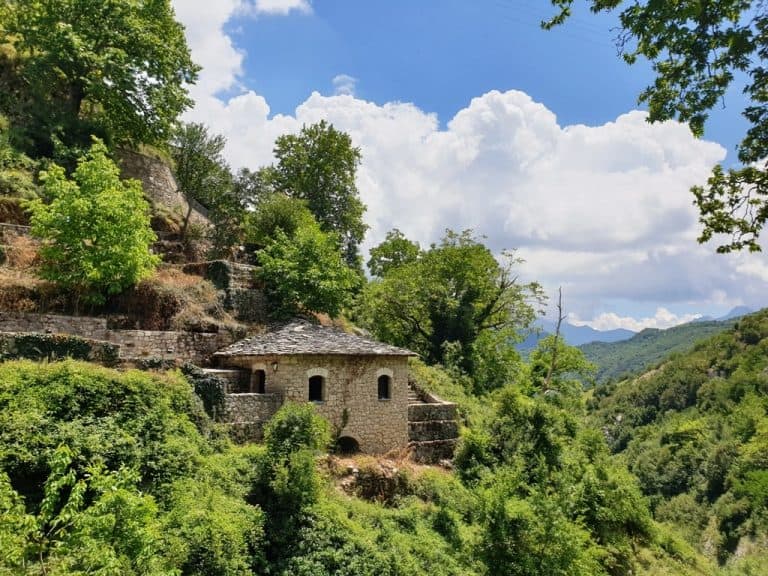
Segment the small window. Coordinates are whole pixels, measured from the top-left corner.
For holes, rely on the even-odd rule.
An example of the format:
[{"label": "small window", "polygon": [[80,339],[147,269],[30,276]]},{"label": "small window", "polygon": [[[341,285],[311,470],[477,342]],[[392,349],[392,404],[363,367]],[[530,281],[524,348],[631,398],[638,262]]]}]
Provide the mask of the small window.
[{"label": "small window", "polygon": [[378,377],[378,400],[387,400],[391,398],[391,378],[387,375],[382,375]]},{"label": "small window", "polygon": [[252,392],[260,394],[264,394],[266,390],[266,374],[265,370],[258,369],[260,370],[255,370],[252,376]]},{"label": "small window", "polygon": [[324,399],[324,377],[315,375],[309,378],[309,401],[314,402],[322,402]]}]

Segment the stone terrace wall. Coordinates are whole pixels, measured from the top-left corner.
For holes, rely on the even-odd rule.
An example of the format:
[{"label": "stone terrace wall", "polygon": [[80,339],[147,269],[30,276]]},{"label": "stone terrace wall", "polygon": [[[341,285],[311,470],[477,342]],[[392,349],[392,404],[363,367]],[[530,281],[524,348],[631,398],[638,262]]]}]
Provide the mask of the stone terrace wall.
[{"label": "stone terrace wall", "polygon": [[282,397],[277,394],[262,394],[247,393],[243,394],[225,394],[224,409],[224,420],[228,425],[232,438],[237,442],[254,441],[259,441],[263,439],[263,430],[265,425],[274,415],[282,404]]},{"label": "stone terrace wall", "polygon": [[249,265],[236,263],[224,260],[211,261],[187,264],[182,269],[185,273],[201,276],[212,282],[216,288],[224,292],[224,306],[226,310],[232,312],[237,320],[261,324],[266,323],[268,316],[268,306],[263,289],[255,284],[254,277],[256,267]]},{"label": "stone terrace wall", "polygon": [[205,364],[210,356],[219,349],[231,343],[233,339],[228,333],[201,333],[166,331],[124,330],[109,330],[106,340],[120,345],[121,353],[121,358],[130,359],[152,358],[161,359],[179,359],[200,365]]},{"label": "stone terrace wall", "polygon": [[143,359],[182,360],[200,364],[205,363],[210,355],[219,349],[233,342],[233,337],[228,333],[200,333],[168,331],[122,330],[111,330],[107,328],[107,320],[103,318],[65,316],[45,314],[0,312],[0,332],[10,332],[68,334],[90,339],[106,341],[120,346],[120,359]]},{"label": "stone terrace wall", "polygon": [[20,313],[0,311],[0,332],[31,332],[40,333],[71,334],[97,340],[108,340],[107,319],[100,318],[46,314]]},{"label": "stone terrace wall", "polygon": [[[155,206],[163,206],[172,212],[176,212],[182,216],[186,216],[189,204],[183,194],[179,191],[177,183],[170,168],[162,160],[132,151],[124,149],[118,153],[122,177],[137,179],[141,182],[145,194]],[[206,226],[210,225],[209,220],[200,211],[193,209],[189,222]]]},{"label": "stone terrace wall", "polygon": [[419,392],[424,402],[408,404],[408,420],[409,444],[413,459],[418,462],[427,463],[436,463],[442,460],[448,460],[452,459],[459,436],[459,429],[457,409],[456,404],[444,401],[427,393]]}]

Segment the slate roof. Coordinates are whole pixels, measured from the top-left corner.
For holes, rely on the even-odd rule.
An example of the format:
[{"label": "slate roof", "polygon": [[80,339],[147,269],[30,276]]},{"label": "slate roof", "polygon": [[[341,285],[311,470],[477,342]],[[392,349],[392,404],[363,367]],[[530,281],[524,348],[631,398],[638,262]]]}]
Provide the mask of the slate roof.
[{"label": "slate roof", "polygon": [[417,356],[414,352],[341,331],[337,328],[325,327],[302,320],[297,320],[273,329],[265,333],[236,342],[224,349],[215,353],[216,356],[300,355],[370,355]]}]

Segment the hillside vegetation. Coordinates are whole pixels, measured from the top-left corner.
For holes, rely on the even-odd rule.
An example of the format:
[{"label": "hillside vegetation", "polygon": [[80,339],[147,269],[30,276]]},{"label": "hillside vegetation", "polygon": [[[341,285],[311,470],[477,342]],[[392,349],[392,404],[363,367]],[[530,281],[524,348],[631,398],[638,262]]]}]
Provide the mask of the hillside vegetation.
[{"label": "hillside vegetation", "polygon": [[733,573],[762,574],[768,563],[765,538],[768,533],[768,351],[768,310],[738,320],[734,328],[697,344],[691,352],[671,359],[658,370],[635,379],[595,389],[592,418],[604,432],[614,453],[618,454],[637,478],[657,520],[672,527],[699,551],[720,562],[734,559]]},{"label": "hillside vegetation", "polygon": [[664,330],[649,328],[643,330],[629,339],[616,342],[592,342],[578,346],[588,360],[597,366],[596,381],[602,383],[642,372],[654,366],[672,354],[684,353],[692,349],[696,342],[726,330],[734,325],[734,320],[700,321],[681,325]]}]

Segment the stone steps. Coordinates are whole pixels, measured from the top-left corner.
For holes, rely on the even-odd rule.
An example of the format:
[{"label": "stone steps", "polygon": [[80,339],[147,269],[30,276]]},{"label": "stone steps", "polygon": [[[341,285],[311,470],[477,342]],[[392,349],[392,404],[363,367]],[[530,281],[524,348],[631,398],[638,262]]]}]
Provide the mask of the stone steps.
[{"label": "stone steps", "polygon": [[445,460],[452,460],[457,443],[456,439],[443,440],[412,442],[408,446],[414,461],[425,464],[435,464]]}]

